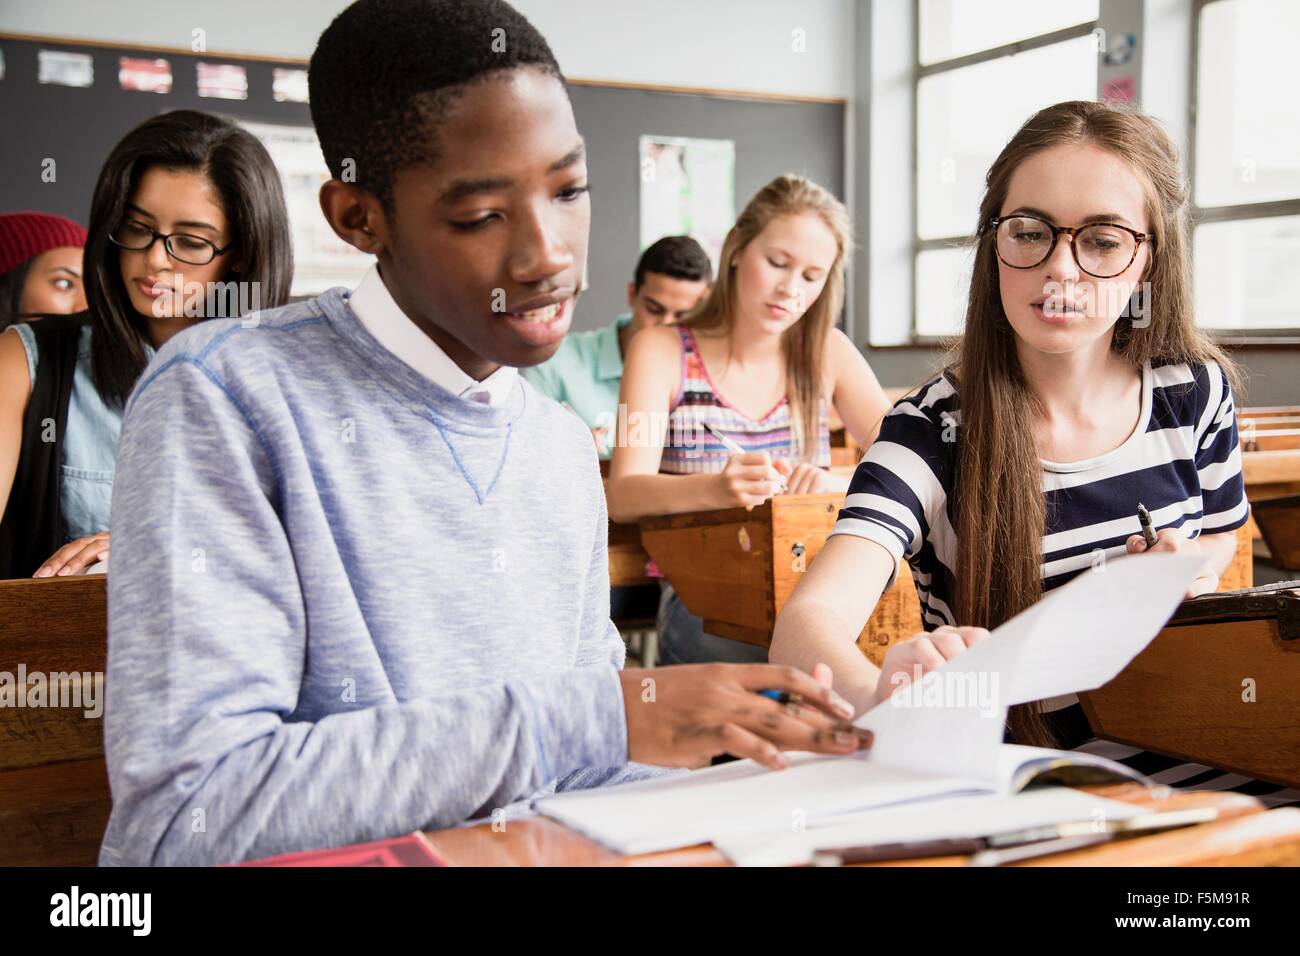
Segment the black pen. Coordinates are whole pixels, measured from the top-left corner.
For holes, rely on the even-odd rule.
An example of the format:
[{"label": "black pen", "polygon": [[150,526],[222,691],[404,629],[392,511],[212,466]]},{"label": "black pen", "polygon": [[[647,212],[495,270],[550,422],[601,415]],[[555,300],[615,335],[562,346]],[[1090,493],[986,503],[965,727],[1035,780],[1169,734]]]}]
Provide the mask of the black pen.
[{"label": "black pen", "polygon": [[1151,517],[1149,513],[1142,503],[1138,502],[1137,512],[1143,536],[1148,549],[1153,547],[1158,543],[1158,539],[1153,529]]}]

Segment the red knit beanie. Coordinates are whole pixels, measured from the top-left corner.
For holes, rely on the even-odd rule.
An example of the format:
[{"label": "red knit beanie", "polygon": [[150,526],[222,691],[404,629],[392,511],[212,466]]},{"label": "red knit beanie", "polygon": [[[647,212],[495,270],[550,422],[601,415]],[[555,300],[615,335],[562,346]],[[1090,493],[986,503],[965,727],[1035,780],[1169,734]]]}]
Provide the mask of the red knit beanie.
[{"label": "red knit beanie", "polygon": [[33,258],[52,249],[62,247],[84,247],[87,237],[85,229],[76,223],[61,216],[39,212],[26,211],[0,215],[0,276]]}]

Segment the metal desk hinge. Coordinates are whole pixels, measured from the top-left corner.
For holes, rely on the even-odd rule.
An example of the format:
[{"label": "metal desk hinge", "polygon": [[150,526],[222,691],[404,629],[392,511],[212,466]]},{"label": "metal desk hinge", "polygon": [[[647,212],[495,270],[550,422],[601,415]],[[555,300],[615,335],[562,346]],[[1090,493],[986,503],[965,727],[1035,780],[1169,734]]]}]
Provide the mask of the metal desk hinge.
[{"label": "metal desk hinge", "polygon": [[1278,624],[1278,634],[1283,641],[1300,640],[1300,592],[1294,591],[1277,596]]}]

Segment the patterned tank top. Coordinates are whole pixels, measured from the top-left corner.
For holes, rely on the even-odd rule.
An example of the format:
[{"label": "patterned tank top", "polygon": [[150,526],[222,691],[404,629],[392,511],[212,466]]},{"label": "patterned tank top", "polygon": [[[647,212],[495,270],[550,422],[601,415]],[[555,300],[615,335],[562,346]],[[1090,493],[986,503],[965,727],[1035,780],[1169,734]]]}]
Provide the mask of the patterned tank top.
[{"label": "patterned tank top", "polygon": [[[775,459],[796,460],[789,402],[785,396],[762,418],[755,420],[736,409],[719,393],[703,364],[693,332],[687,327],[677,326],[682,349],[681,385],[669,412],[667,432],[660,467],[660,473],[673,474],[716,473],[722,471],[731,452],[703,426],[708,423],[748,452],[766,451]],[[810,463],[827,468],[831,461],[826,401],[819,399],[817,446]]]}]

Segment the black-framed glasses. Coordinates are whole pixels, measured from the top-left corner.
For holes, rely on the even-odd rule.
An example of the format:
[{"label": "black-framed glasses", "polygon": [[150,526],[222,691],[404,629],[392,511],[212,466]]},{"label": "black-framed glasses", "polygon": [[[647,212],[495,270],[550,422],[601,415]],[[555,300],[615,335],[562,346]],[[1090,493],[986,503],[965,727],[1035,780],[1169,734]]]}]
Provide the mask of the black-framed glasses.
[{"label": "black-framed glasses", "polygon": [[127,220],[109,234],[110,240],[120,247],[135,251],[142,251],[150,248],[160,238],[169,256],[181,262],[194,265],[205,265],[234,246],[234,241],[220,248],[210,241],[200,236],[184,233],[161,234],[146,224],[133,220]]},{"label": "black-framed glasses", "polygon": [[1060,235],[1069,235],[1072,254],[1081,271],[1097,278],[1109,278],[1121,274],[1131,266],[1142,243],[1148,241],[1154,243],[1154,234],[1142,233],[1116,223],[1096,223],[1078,227],[1060,227],[1038,217],[1025,215],[1013,215],[993,218],[987,224],[995,233],[995,249],[1000,260],[1007,266],[1018,269],[1028,269],[1038,267],[1052,255]]}]

